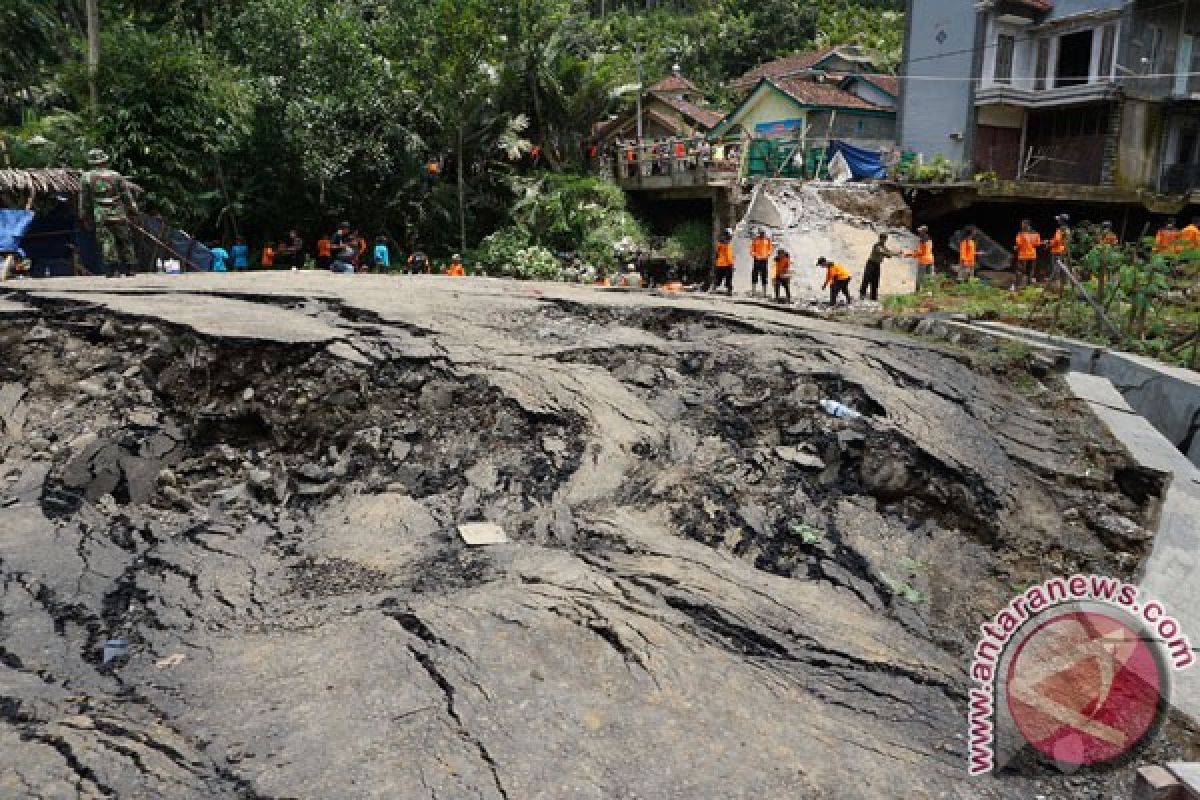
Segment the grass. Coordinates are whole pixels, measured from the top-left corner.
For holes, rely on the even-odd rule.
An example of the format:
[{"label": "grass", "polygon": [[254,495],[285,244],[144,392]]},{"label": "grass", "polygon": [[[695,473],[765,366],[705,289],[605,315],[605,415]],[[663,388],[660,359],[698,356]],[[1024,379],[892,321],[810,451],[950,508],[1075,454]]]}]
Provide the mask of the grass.
[{"label": "grass", "polygon": [[[1123,349],[1179,366],[1196,369],[1200,360],[1200,294],[1174,291],[1153,302],[1148,321],[1133,334],[1126,332],[1120,342],[1114,342],[1100,323],[1091,307],[1067,290],[1060,305],[1057,287],[1033,286],[1013,291],[988,285],[977,279],[960,284],[944,277],[924,284],[916,294],[890,297],[885,300],[885,310],[895,314],[944,312],[963,314],[971,318],[999,321]],[[1131,306],[1123,300],[1116,300],[1108,309],[1108,317],[1119,324],[1131,317]],[[1011,361],[1023,360],[1029,353],[1006,352],[1000,356]],[[1095,295],[1095,284],[1092,280],[1089,289]]]}]

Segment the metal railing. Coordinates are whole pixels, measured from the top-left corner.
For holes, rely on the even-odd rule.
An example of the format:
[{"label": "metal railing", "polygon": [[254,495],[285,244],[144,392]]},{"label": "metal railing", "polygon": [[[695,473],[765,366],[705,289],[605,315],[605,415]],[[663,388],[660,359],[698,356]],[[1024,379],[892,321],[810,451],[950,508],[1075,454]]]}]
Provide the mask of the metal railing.
[{"label": "metal railing", "polygon": [[738,175],[741,167],[741,146],[735,145],[713,144],[702,138],[676,139],[647,143],[618,142],[604,155],[598,158],[595,168],[597,174],[614,180],[619,183],[638,182],[645,178],[662,177],[688,177],[690,182],[702,182],[708,179],[724,179]]}]

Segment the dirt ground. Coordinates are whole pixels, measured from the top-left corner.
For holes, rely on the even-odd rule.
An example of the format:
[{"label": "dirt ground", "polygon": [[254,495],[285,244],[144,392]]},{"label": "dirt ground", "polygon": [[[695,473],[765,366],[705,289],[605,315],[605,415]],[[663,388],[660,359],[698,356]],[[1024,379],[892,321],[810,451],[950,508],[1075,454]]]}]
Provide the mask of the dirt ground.
[{"label": "dirt ground", "polygon": [[[1033,759],[985,780],[965,776],[966,661],[979,625],[1029,583],[1078,570],[1132,577],[1147,551],[1146,521],[1162,485],[1139,469],[1053,375],[1007,353],[969,353],[904,335],[715,300],[490,280],[289,274],[35,282],[0,301],[0,797],[359,798],[1108,798],[1129,796],[1133,768],[1065,776]],[[474,520],[501,524],[511,542],[475,550],[462,544],[456,525]],[[1188,756],[1187,733],[1168,722],[1147,758]],[[862,419],[831,418],[818,404],[829,397],[861,411]],[[104,664],[105,641],[127,639],[129,653]]]}]

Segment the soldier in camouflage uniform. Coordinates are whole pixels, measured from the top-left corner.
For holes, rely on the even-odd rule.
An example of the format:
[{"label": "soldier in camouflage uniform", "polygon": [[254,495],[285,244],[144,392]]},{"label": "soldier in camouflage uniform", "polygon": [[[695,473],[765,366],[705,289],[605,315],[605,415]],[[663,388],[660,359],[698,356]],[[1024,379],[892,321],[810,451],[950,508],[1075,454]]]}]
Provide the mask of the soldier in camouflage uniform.
[{"label": "soldier in camouflage uniform", "polygon": [[88,152],[89,170],[82,175],[82,191],[80,195],[80,217],[86,227],[95,230],[107,277],[112,277],[122,270],[128,275],[132,275],[136,265],[136,254],[130,228],[130,220],[138,212],[130,183],[117,172],[108,167],[108,157],[102,150],[94,149]]}]

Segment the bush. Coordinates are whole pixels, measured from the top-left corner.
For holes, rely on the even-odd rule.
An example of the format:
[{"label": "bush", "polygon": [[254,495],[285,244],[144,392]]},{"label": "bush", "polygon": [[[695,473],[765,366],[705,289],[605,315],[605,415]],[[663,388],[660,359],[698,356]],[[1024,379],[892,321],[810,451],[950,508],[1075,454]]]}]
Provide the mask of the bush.
[{"label": "bush", "polygon": [[699,272],[707,272],[709,257],[713,247],[711,226],[707,221],[695,220],[680,225],[674,229],[663,245],[663,256],[677,265],[681,276]]},{"label": "bush", "polygon": [[534,280],[560,280],[562,273],[561,264],[556,256],[544,247],[531,243],[528,234],[519,228],[509,227],[496,232],[485,238],[476,254],[477,259],[488,275]]},{"label": "bush", "polygon": [[611,182],[591,177],[562,174],[545,174],[535,178],[518,178],[513,181],[517,199],[512,208],[513,227],[524,235],[527,244],[535,244],[555,251],[576,252],[585,263],[604,269],[617,265],[616,247],[625,241],[635,249],[645,246],[647,236],[638,221],[626,211],[624,193]]}]

